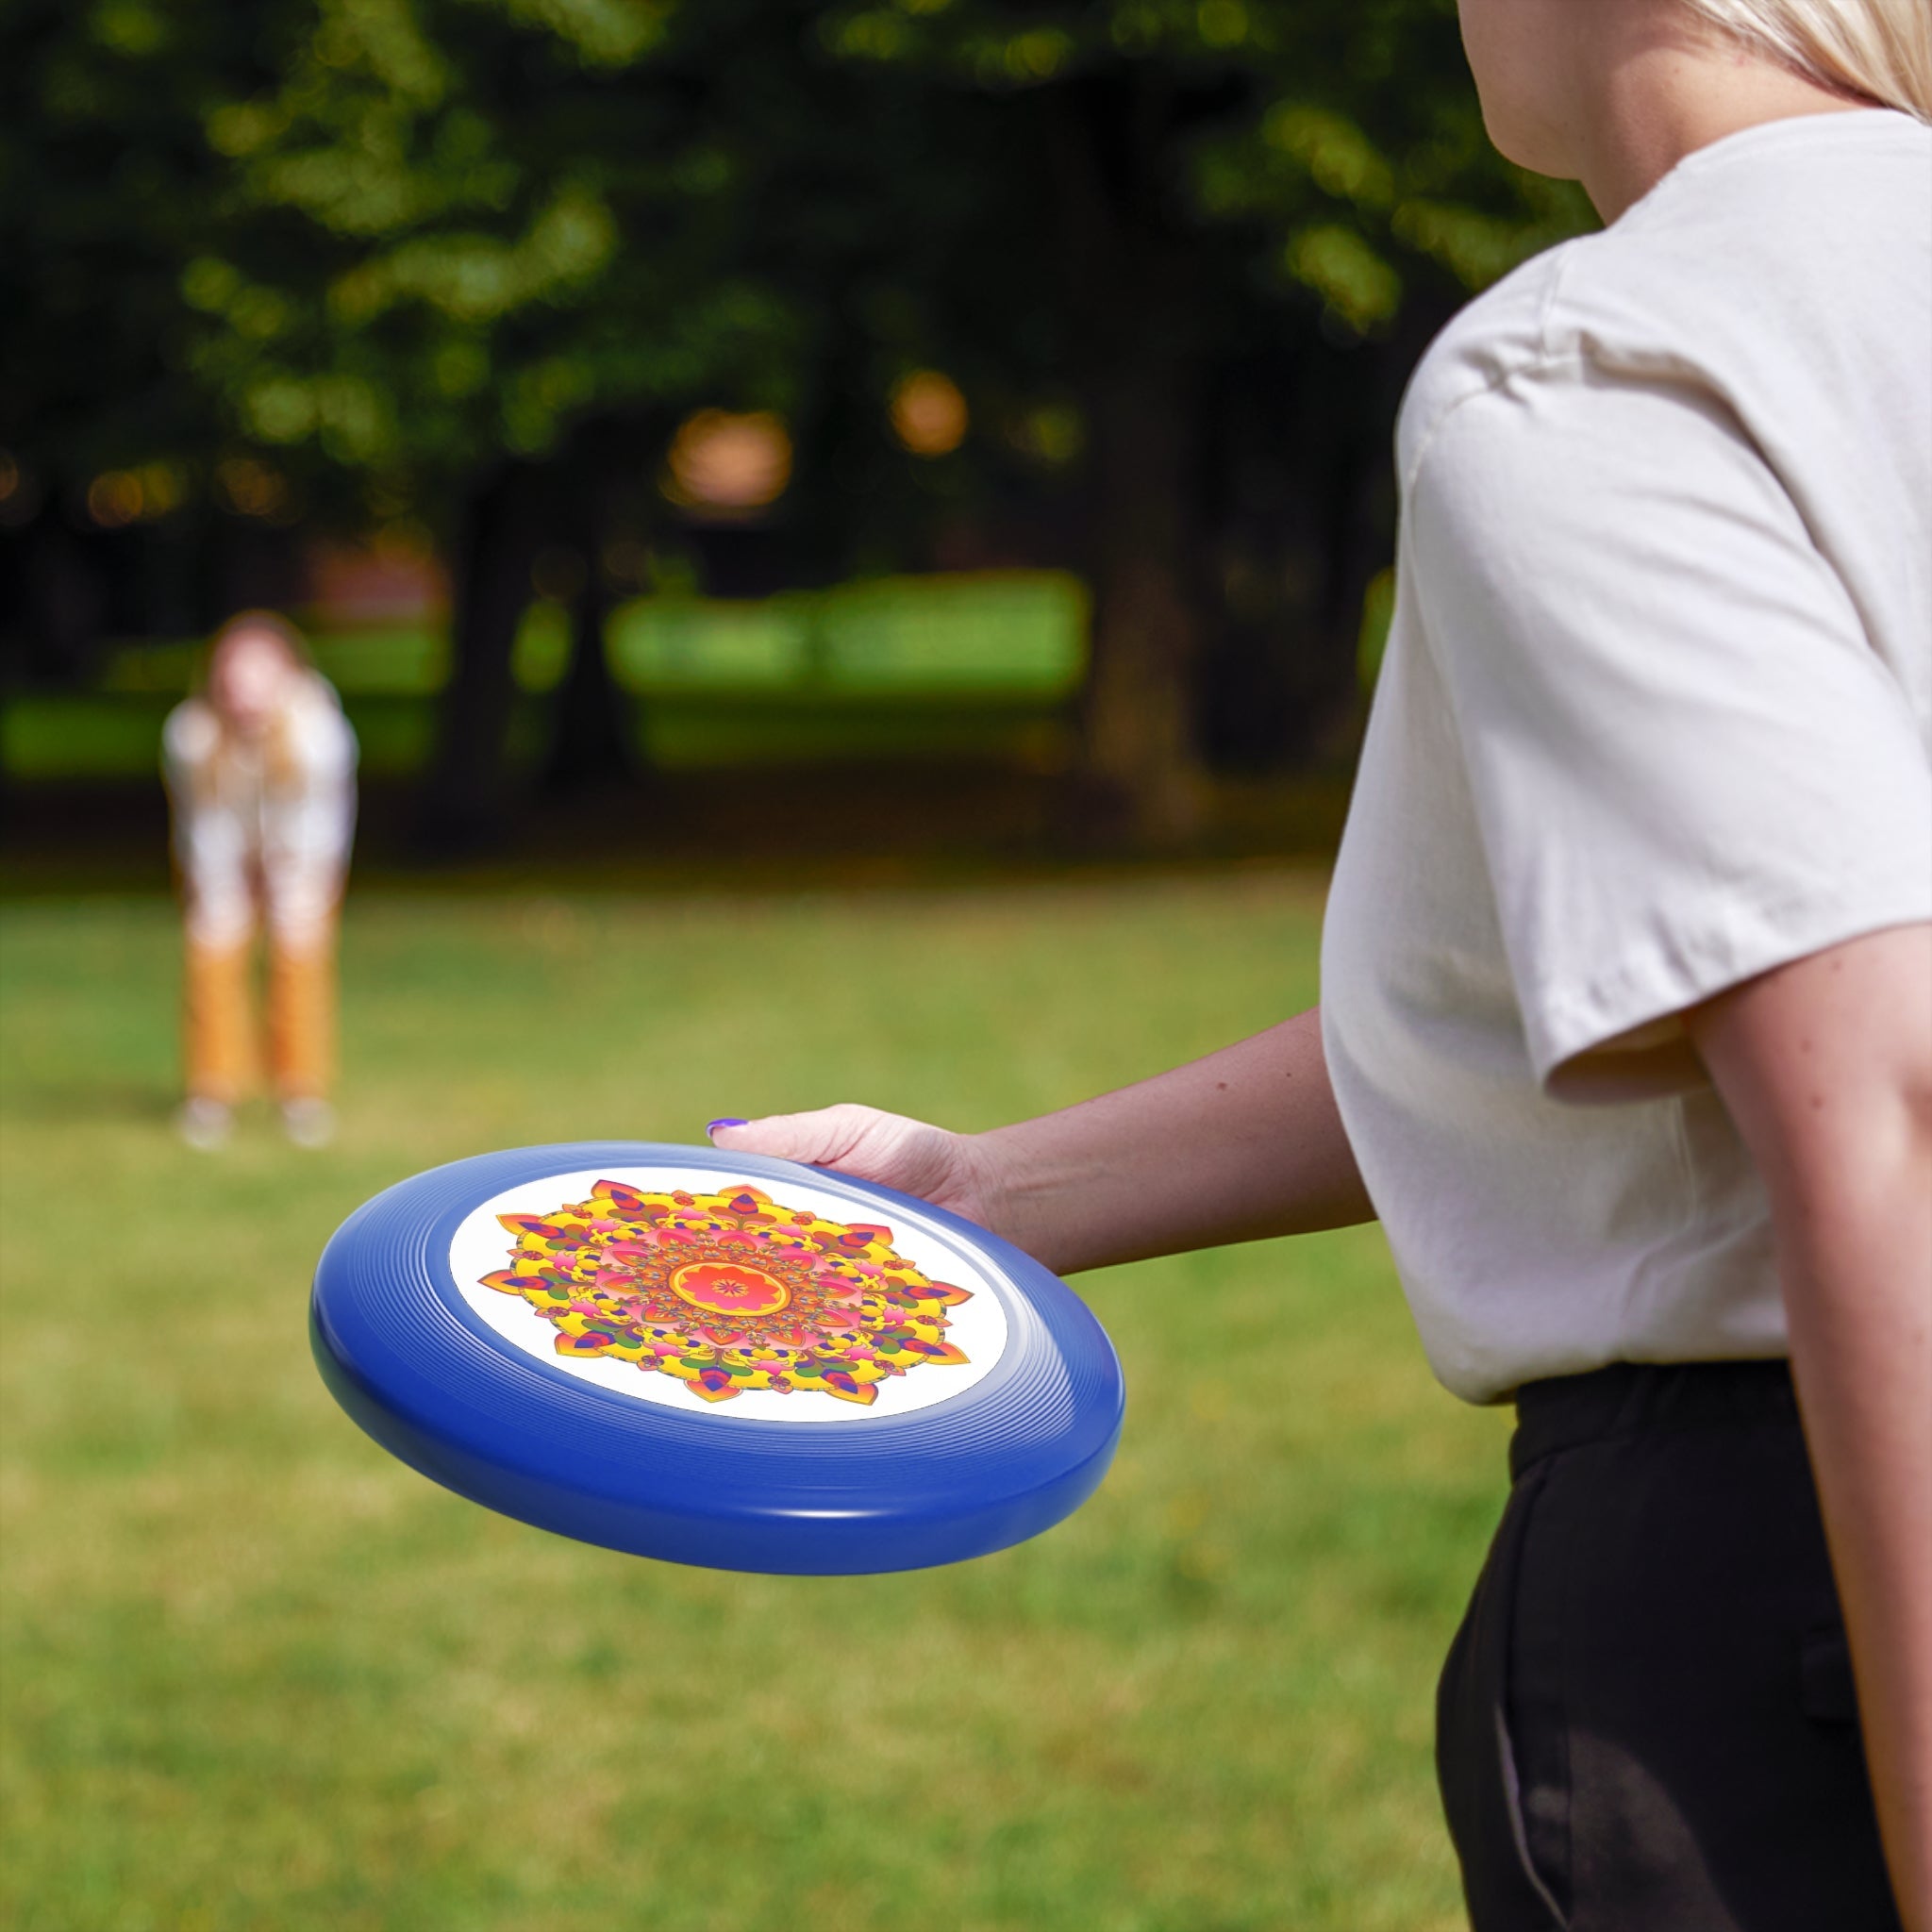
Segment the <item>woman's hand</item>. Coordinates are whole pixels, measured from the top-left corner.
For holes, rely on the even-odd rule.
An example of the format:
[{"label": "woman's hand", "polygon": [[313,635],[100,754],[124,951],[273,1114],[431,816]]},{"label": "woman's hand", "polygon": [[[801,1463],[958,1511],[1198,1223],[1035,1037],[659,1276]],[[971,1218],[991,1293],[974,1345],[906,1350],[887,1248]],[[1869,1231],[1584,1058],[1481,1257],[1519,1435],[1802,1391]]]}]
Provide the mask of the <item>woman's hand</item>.
[{"label": "woman's hand", "polygon": [[1002,1234],[997,1190],[980,1141],[928,1124],[858,1105],[843,1104],[808,1112],[770,1116],[756,1121],[713,1123],[710,1137],[714,1145],[727,1151],[755,1153],[831,1169],[924,1199]]}]

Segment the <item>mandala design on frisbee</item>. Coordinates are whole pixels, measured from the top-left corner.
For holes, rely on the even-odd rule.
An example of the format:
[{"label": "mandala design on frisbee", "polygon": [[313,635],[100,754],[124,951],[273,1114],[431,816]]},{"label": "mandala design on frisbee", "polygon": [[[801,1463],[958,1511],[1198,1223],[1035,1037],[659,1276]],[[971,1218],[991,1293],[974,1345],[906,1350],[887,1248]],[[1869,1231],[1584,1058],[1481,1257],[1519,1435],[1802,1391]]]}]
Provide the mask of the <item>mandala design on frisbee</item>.
[{"label": "mandala design on frisbee", "polygon": [[571,1358],[606,1357],[679,1379],[705,1400],[722,1404],[748,1391],[823,1392],[858,1405],[871,1405],[882,1381],[916,1371],[969,1363],[969,1356],[945,1339],[949,1308],[973,1299],[969,1291],[931,1279],[893,1250],[891,1227],[833,1222],[808,1209],[787,1208],[749,1183],[712,1192],[650,1192],[601,1178],[586,1199],[542,1213],[506,1213],[495,1218],[516,1238],[508,1267],[481,1276],[482,1285],[523,1299],[556,1329],[555,1352]]}]

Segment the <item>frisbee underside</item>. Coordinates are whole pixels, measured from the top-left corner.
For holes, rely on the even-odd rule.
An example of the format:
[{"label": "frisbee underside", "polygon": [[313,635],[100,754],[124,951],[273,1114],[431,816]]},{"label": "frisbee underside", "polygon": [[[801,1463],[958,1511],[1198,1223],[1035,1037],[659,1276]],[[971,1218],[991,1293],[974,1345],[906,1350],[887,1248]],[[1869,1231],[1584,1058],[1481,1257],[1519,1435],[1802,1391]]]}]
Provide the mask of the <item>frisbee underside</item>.
[{"label": "frisbee underside", "polygon": [[346,1413],[399,1459],[462,1496],[540,1527],[591,1543],[684,1564],[780,1574],[864,1574],[924,1567],[990,1553],[1041,1533],[1079,1507],[1103,1479],[1120,1434],[1124,1393],[1114,1350],[1085,1303],[1027,1256],[959,1217],[874,1185],[771,1158],[651,1143],[589,1142],[515,1150],[456,1162],[398,1184],[357,1210],[324,1251],[311,1297],[311,1344],[324,1379]]}]

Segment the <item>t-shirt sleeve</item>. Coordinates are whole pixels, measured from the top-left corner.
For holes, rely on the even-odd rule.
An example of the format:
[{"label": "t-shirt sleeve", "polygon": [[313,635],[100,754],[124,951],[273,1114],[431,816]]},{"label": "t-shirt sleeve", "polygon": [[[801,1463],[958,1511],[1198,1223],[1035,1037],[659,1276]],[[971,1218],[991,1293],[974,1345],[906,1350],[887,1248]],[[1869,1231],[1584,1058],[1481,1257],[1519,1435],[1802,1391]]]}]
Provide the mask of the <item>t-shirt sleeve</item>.
[{"label": "t-shirt sleeve", "polygon": [[1857,935],[1932,917],[1932,771],[1907,693],[1866,635],[1852,599],[1768,463],[1724,406],[1690,384],[1616,378],[1570,368],[1518,378],[1454,407],[1416,460],[1404,508],[1421,625],[1448,692],[1536,1076],[1572,1097],[1618,1097],[1619,1070],[1689,1068],[1679,1017],[1685,1008],[1742,980]]}]

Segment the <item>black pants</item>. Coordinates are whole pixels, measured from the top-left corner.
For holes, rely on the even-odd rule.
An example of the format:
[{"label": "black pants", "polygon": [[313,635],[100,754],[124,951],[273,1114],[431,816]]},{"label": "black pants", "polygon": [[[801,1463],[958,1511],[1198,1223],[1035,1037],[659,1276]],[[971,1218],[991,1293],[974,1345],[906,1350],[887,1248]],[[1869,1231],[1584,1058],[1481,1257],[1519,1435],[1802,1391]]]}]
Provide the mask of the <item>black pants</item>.
[{"label": "black pants", "polygon": [[1477,1932],[1892,1932],[1900,1924],[1885,1874],[1857,1720],[1849,1657],[1790,1376],[1782,1362],[1613,1368],[1528,1386],[1520,1394],[1510,1499],[1442,1674],[1438,1700],[1438,1771],[1474,1925]]}]

